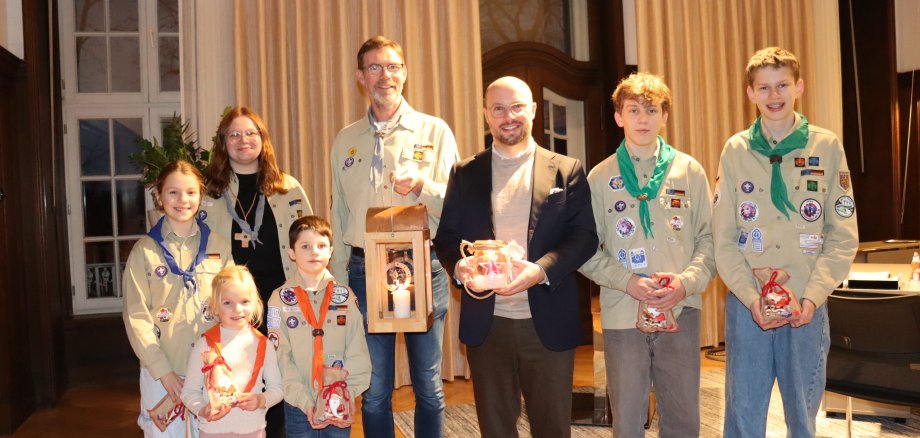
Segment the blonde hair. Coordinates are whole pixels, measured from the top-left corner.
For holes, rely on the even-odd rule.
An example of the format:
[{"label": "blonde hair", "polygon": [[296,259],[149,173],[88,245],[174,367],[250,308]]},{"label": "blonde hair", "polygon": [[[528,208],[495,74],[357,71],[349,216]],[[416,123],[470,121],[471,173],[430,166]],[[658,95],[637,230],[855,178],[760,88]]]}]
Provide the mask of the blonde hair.
[{"label": "blonde hair", "polygon": [[800,70],[799,63],[796,56],[791,52],[785,49],[778,47],[768,47],[759,50],[752,55],[746,67],[747,82],[749,86],[753,85],[755,73],[759,70],[768,67],[779,69],[783,67],[788,67],[791,71],[796,82],[800,79]]},{"label": "blonde hair", "polygon": [[660,106],[662,112],[668,113],[671,106],[671,91],[660,76],[644,72],[638,72],[630,75],[619,83],[611,97],[616,112],[619,112],[626,100],[633,100],[642,105],[647,105],[651,104]]},{"label": "blonde hair", "polygon": [[207,316],[212,318],[216,317],[219,318],[219,308],[222,290],[229,284],[234,283],[241,285],[249,294],[249,298],[252,303],[252,313],[249,321],[252,326],[257,328],[262,324],[263,304],[253,277],[247,267],[238,265],[225,267],[216,275],[212,281],[212,293],[208,301]]}]

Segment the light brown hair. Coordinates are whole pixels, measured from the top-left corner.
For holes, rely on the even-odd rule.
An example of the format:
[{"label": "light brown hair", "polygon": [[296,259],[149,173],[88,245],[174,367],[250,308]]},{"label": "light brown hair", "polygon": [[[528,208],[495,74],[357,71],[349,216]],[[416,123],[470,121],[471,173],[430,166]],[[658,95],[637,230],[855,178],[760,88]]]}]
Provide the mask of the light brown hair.
[{"label": "light brown hair", "polygon": [[757,71],[764,68],[769,67],[776,69],[784,67],[788,67],[791,71],[796,82],[800,79],[800,67],[796,56],[791,52],[779,47],[768,47],[759,50],[752,55],[746,67],[747,82],[748,86],[752,86],[754,81],[754,77]]},{"label": "light brown hair", "polygon": [[149,185],[155,190],[152,194],[154,204],[157,209],[162,211],[163,207],[157,197],[162,191],[166,180],[171,174],[176,172],[187,175],[194,176],[199,184],[199,193],[203,196],[205,188],[202,174],[195,166],[188,162],[183,160],[178,160],[167,163],[161,170],[159,174],[155,180]]},{"label": "light brown hair", "polygon": [[363,62],[366,53],[384,48],[391,48],[396,52],[403,61],[403,63],[406,63],[406,58],[403,49],[398,43],[383,36],[378,35],[369,39],[363,43],[358,52],[357,57],[357,63],[358,69],[363,69],[366,67]]},{"label": "light brown hair", "polygon": [[332,232],[331,227],[328,221],[321,217],[312,215],[299,218],[292,223],[289,229],[289,247],[293,250],[296,242],[302,231],[312,231],[318,234],[318,235],[327,237],[331,245],[332,243]]},{"label": "light brown hair", "polygon": [[662,112],[669,113],[671,105],[671,91],[660,76],[644,72],[639,72],[632,74],[625,79],[621,80],[611,97],[616,112],[620,112],[626,100],[633,100],[642,105],[654,104],[659,106]]}]

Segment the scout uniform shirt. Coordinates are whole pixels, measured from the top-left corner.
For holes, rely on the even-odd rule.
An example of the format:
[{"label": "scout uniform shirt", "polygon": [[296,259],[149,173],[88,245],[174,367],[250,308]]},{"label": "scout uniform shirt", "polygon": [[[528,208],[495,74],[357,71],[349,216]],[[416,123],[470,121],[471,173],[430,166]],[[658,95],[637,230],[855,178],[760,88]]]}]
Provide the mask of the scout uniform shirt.
[{"label": "scout uniform shirt", "polygon": [[[737,133],[728,140],[722,153],[713,204],[713,231],[718,272],[731,291],[749,308],[760,297],[761,287],[753,275],[752,268],[782,268],[791,276],[785,286],[800,300],[807,298],[817,306],[824,304],[827,297],[846,276],[858,248],[857,222],[850,175],[843,149],[836,135],[825,129],[809,124],[807,145],[802,149],[793,151],[784,156],[780,165],[791,202],[798,210],[788,211],[789,220],[771,203],[771,165],[769,158],[751,149],[748,130]],[[794,130],[802,123],[798,116]]]},{"label": "scout uniform shirt", "polygon": [[[140,362],[141,367],[146,368],[154,379],[158,379],[172,371],[181,376],[185,376],[189,353],[195,341],[217,321],[216,317],[209,318],[205,315],[213,278],[223,267],[232,265],[230,246],[226,240],[212,231],[209,236],[206,248],[206,256],[194,270],[198,290],[193,293],[187,289],[181,277],[170,272],[161,247],[148,235],[138,240],[128,256],[123,281],[124,295],[123,318],[130,343]],[[173,232],[167,220],[163,220],[162,232],[165,242],[180,268],[187,268],[197,254],[200,242],[201,232],[197,222],[193,225],[191,237],[181,237]]]},{"label": "scout uniform shirt", "polygon": [[[683,306],[701,308],[701,297],[715,271],[712,244],[710,193],[706,175],[699,163],[687,154],[676,151],[656,198],[648,201],[649,213],[654,235],[645,236],[639,216],[639,200],[629,194],[623,181],[616,154],[629,152],[623,147],[592,169],[588,176],[597,231],[601,245],[596,254],[579,269],[582,273],[601,287],[602,329],[635,329],[639,302],[624,291],[632,274],[652,275],[657,272],[676,273],[686,291],[686,297],[674,308],[675,318]],[[639,186],[643,188],[652,176],[660,151],[660,146],[654,155],[644,160],[631,156]]]},{"label": "scout uniform shirt", "polygon": [[[319,388],[312,390],[313,328],[303,314],[293,288],[304,282],[299,271],[296,275],[288,279],[282,287],[275,290],[268,303],[267,320],[268,338],[278,351],[278,359],[284,382],[284,400],[306,413],[315,405]],[[371,364],[364,332],[363,320],[354,295],[347,286],[336,284],[333,289],[333,293],[323,326],[323,366],[342,366],[349,374],[345,381],[352,401],[369,387],[371,372]],[[315,291],[305,290],[317,319],[325,294],[327,283],[335,280],[326,270]]]},{"label": "scout uniform shirt", "polygon": [[[363,249],[367,209],[373,207],[424,204],[428,209],[430,234],[436,235],[447,181],[453,164],[459,160],[456,141],[448,125],[441,119],[414,111],[404,99],[394,117],[399,121],[384,138],[383,151],[383,182],[377,192],[370,182],[371,166],[374,157],[375,129],[367,115],[342,130],[334,139],[330,158],[333,178],[332,215],[331,222],[333,233],[337,238],[334,244],[334,254],[328,268],[339,283],[347,283],[346,265],[350,254],[345,245]],[[414,168],[427,178],[419,197],[410,192],[407,196],[400,195],[392,190],[389,176],[391,171],[398,171],[404,168]]]},{"label": "scout uniform shirt", "polygon": [[[285,194],[276,193],[266,199],[266,207],[270,206],[278,227],[277,232],[280,245],[280,256],[284,270],[285,278],[289,278],[297,272],[297,265],[288,257],[286,245],[289,240],[288,234],[290,225],[297,219],[303,216],[314,214],[311,205],[300,183],[294,178],[287,174],[283,174],[284,187],[289,191]],[[232,238],[231,234],[233,219],[227,210],[224,198],[214,199],[206,195],[202,200],[200,210],[197,217],[205,222],[212,230],[227,239]],[[238,193],[238,180],[235,173],[231,178],[228,190],[232,193]],[[260,234],[268,231],[260,230]]]}]

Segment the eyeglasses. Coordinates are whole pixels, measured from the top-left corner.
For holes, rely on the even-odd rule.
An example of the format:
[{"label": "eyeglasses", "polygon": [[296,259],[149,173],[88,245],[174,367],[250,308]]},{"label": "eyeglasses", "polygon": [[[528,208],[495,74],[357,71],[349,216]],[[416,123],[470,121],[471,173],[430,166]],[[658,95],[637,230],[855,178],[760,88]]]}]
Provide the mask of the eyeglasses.
[{"label": "eyeglasses", "polygon": [[496,104],[489,108],[492,117],[497,118],[501,118],[506,116],[506,114],[510,114],[513,118],[522,115],[526,111],[530,104],[520,102],[516,102],[508,106]]},{"label": "eyeglasses", "polygon": [[238,143],[242,141],[244,136],[248,139],[252,139],[256,137],[261,137],[260,131],[256,130],[248,130],[244,131],[232,131],[225,134],[229,143]]},{"label": "eyeglasses", "polygon": [[372,64],[363,68],[369,73],[375,75],[381,74],[384,69],[391,74],[395,74],[401,71],[405,64],[399,63],[392,63],[386,65],[376,64]]}]

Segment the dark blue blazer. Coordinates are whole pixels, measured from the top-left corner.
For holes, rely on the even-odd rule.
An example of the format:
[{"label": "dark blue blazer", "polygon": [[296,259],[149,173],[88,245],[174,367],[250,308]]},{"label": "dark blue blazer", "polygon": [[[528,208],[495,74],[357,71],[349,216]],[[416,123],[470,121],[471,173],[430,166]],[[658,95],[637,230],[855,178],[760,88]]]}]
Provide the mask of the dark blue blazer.
[{"label": "dark blue blazer", "polygon": [[[538,284],[528,290],[530,308],[537,334],[545,347],[554,351],[568,350],[582,344],[578,294],[574,272],[597,251],[598,243],[589,187],[580,161],[537,146],[534,161],[531,211],[528,229],[528,260],[541,266],[547,274],[549,285]],[[459,247],[462,240],[470,241],[495,238],[491,203],[492,183],[491,148],[454,165],[449,178],[440,221],[434,242],[439,259],[454,279],[454,266],[461,257]],[[483,342],[491,327],[495,297],[477,301],[461,291],[460,341],[475,347]]]}]

